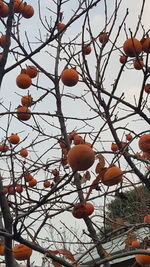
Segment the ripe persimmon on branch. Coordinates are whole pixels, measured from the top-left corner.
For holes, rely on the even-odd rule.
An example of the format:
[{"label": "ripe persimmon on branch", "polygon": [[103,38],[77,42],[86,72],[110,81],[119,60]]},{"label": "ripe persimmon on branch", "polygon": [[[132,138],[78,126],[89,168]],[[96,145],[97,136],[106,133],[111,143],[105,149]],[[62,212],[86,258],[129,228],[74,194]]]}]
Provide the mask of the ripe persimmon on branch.
[{"label": "ripe persimmon on branch", "polygon": [[[149,118],[149,64],[150,40],[146,12],[150,7],[149,0],[143,0],[133,15],[133,3],[128,3],[124,0],[104,1],[100,0],[78,1],[69,0],[45,1],[39,0],[32,4],[28,1],[18,0],[0,0],[0,21],[1,25],[0,46],[0,82],[1,86],[0,115],[0,127],[1,131],[0,152],[0,262],[9,267],[14,267],[25,261],[26,266],[31,266],[34,262],[40,266],[75,266],[80,265],[97,266],[102,264],[106,267],[111,265],[113,259],[117,262],[120,257],[123,262],[125,256],[130,256],[133,264],[137,262],[144,265],[150,263],[149,256],[145,257],[150,243],[148,237],[135,237],[139,228],[147,228],[149,221],[149,206],[147,202],[143,205],[139,215],[133,201],[129,201],[134,214],[123,214],[120,218],[116,218],[109,210],[109,204],[114,198],[118,198],[121,203],[128,198],[128,192],[134,190],[138,195],[146,188],[150,191],[149,172],[150,149]],[[117,239],[120,234],[125,245],[120,251],[115,249],[119,244]],[[136,225],[129,217],[138,215],[140,224]],[[111,251],[107,246],[107,241],[112,242]],[[133,240],[137,245],[132,245]]]}]

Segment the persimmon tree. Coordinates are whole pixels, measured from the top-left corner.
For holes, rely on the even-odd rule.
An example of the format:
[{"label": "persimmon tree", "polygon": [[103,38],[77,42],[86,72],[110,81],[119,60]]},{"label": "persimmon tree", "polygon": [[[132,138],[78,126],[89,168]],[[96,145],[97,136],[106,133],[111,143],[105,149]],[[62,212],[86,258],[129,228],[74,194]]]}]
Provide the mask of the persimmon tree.
[{"label": "persimmon tree", "polygon": [[[0,0],[0,12],[1,30],[0,43],[1,51],[0,58],[1,112],[0,175],[0,187],[1,225],[0,234],[1,238],[0,253],[6,266],[18,266],[20,260],[27,260],[27,267],[36,260],[56,267],[61,266],[76,266],[82,263],[84,255],[92,255],[92,251],[96,249],[99,256],[98,264],[94,260],[92,266],[98,266],[102,264],[108,266],[112,258],[102,245],[106,240],[113,238],[113,228],[107,233],[107,205],[116,193],[121,194],[128,189],[136,191],[136,187],[142,184],[150,191],[149,172],[150,146],[149,121],[149,58],[150,46],[149,29],[145,17],[146,11],[149,7],[149,0],[142,0],[136,12],[136,18],[132,22],[132,3],[122,0],[99,0],[77,1],[69,0],[37,1],[33,3],[16,0],[4,1]],[[136,229],[137,225],[133,223],[127,226],[127,231]],[[123,255],[136,254],[142,252],[133,250]],[[100,236],[99,231],[104,232]],[[121,256],[117,253],[116,258]]]}]

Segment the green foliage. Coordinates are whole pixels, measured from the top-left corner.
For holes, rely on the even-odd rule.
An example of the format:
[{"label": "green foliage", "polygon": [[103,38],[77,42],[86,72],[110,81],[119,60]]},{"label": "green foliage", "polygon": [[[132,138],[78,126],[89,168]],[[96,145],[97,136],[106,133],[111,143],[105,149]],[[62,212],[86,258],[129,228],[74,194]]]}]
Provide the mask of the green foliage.
[{"label": "green foliage", "polygon": [[139,223],[143,222],[143,220],[144,216],[148,213],[150,213],[150,193],[148,189],[145,187],[141,186],[129,191],[122,194],[117,192],[115,199],[111,201],[108,205],[108,210],[107,217],[112,219],[121,218],[125,221],[129,222],[130,223]]}]

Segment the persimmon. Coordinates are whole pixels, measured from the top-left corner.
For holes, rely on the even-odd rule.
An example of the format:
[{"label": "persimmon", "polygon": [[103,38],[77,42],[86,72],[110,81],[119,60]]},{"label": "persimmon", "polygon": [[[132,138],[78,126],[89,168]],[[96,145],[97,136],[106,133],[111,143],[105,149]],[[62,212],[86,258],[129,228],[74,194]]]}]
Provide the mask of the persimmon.
[{"label": "persimmon", "polygon": [[16,134],[11,134],[11,137],[10,135],[8,139],[11,144],[18,144],[20,141],[20,137]]},{"label": "persimmon", "polygon": [[127,141],[131,141],[133,138],[133,136],[129,133],[130,134],[126,134],[126,139]]},{"label": "persimmon", "polygon": [[7,194],[8,192],[8,187],[7,186],[3,186],[3,190],[4,194]]},{"label": "persimmon", "polygon": [[[1,35],[0,40],[0,47],[4,48],[6,45],[6,35]],[[9,41],[9,47],[11,43],[11,42],[9,39],[8,43]]]},{"label": "persimmon", "polygon": [[90,45],[85,45],[82,50],[84,55],[89,55],[91,53],[92,49]]},{"label": "persimmon", "polygon": [[101,32],[99,35],[99,39],[100,43],[104,44],[103,45],[107,43],[109,39],[108,36],[108,34],[104,32]]},{"label": "persimmon", "polygon": [[8,145],[4,144],[0,144],[0,151],[3,152],[7,152],[9,149]]},{"label": "persimmon", "polygon": [[[118,145],[116,143],[112,143],[111,146],[111,150],[114,151],[118,151],[119,149]],[[125,146],[127,146],[127,143],[125,142],[121,142],[121,149],[126,149],[124,148],[129,149]]]},{"label": "persimmon", "polygon": [[94,211],[94,207],[92,203],[88,202],[87,201],[85,205],[86,209],[86,215],[88,215],[88,216],[92,214]]},{"label": "persimmon", "polygon": [[21,73],[21,74],[18,75],[16,79],[16,83],[18,87],[22,89],[26,89],[30,87],[32,83],[32,81],[29,75],[25,73],[24,74],[24,69]]},{"label": "persimmon", "polygon": [[86,211],[85,204],[84,203],[80,203],[75,205],[74,206],[72,212],[72,214],[74,217],[79,219],[84,217],[84,215]]},{"label": "persimmon", "polygon": [[33,101],[33,99],[31,95],[25,95],[27,96],[22,96],[21,101],[22,106],[25,106],[30,107],[32,105]]},{"label": "persimmon", "polygon": [[[138,253],[135,257],[137,263],[143,266],[144,264],[144,266],[150,264],[150,255],[139,254]],[[150,252],[148,250],[142,249],[143,252]]]},{"label": "persimmon", "polygon": [[14,0],[13,5],[15,14],[16,13],[21,13],[24,7],[24,3],[22,1],[18,0]]},{"label": "persimmon", "polygon": [[73,170],[80,171],[86,170],[92,166],[95,160],[95,154],[91,147],[88,146],[83,144],[78,144],[80,145],[76,145],[69,150],[67,159],[69,164]]},{"label": "persimmon", "polygon": [[33,187],[37,185],[37,180],[34,178],[28,182],[28,185],[31,187]]},{"label": "persimmon", "polygon": [[90,215],[94,212],[94,207],[92,203],[88,202],[84,203],[81,203],[74,205],[72,212],[72,215],[76,218],[81,219],[79,218],[83,218]]},{"label": "persimmon", "polygon": [[150,223],[150,214],[148,214],[144,216],[144,223]]},{"label": "persimmon", "polygon": [[7,4],[4,4],[0,9],[0,17],[3,18],[8,17],[9,13],[9,8]]},{"label": "persimmon", "polygon": [[31,78],[35,78],[37,76],[38,72],[37,68],[34,66],[27,66],[26,71],[26,75],[27,73],[30,77]]},{"label": "persimmon", "polygon": [[117,144],[116,143],[112,143],[111,146],[111,150],[114,151],[118,151],[118,149],[119,149]]},{"label": "persimmon", "polygon": [[57,25],[57,29],[60,31],[61,30],[63,30],[66,25],[63,23],[58,23]]},{"label": "persimmon", "polygon": [[12,249],[12,254],[15,259],[21,261],[29,259],[32,254],[32,249],[27,246],[23,244],[17,244],[19,245],[15,245]]},{"label": "persimmon", "polygon": [[143,38],[141,41],[142,45],[142,50],[147,53],[150,53],[150,39],[148,36],[147,38]]},{"label": "persimmon", "polygon": [[25,158],[28,156],[28,152],[27,149],[23,148],[20,150],[20,155]]},{"label": "persimmon", "polygon": [[56,168],[52,170],[52,174],[55,176],[58,176],[59,174],[59,170],[57,170]]},{"label": "persimmon", "polygon": [[142,51],[142,45],[140,41],[135,38],[130,38],[126,40],[123,45],[123,49],[126,55],[130,57],[135,57],[139,55]]},{"label": "persimmon", "polygon": [[33,177],[30,173],[26,172],[24,175],[24,177],[26,181],[27,182],[31,181],[33,178]]},{"label": "persimmon", "polygon": [[51,186],[51,185],[50,181],[46,180],[45,180],[43,184],[45,188],[47,188]]},{"label": "persimmon", "polygon": [[1,0],[0,1],[0,9],[4,6],[4,2]]},{"label": "persimmon", "polygon": [[14,195],[15,191],[15,189],[13,185],[12,185],[8,187],[8,194],[10,195]]},{"label": "persimmon", "polygon": [[16,185],[15,189],[17,193],[22,193],[23,191],[23,186],[19,184],[17,185]]},{"label": "persimmon", "polygon": [[131,246],[134,248],[136,248],[140,246],[140,242],[137,240],[133,240]]},{"label": "persimmon", "polygon": [[139,140],[139,144],[138,142],[139,145],[139,148],[144,152],[150,152],[150,134],[145,134],[141,136]]},{"label": "persimmon", "polygon": [[121,169],[116,166],[111,166],[113,167],[109,167],[105,172],[102,178],[102,182],[104,185],[111,186],[115,185],[121,182],[122,180],[122,176],[123,174]]},{"label": "persimmon", "polygon": [[150,93],[150,84],[146,84],[144,87],[144,91],[148,94]]},{"label": "persimmon", "polygon": [[143,69],[144,65],[144,63],[142,59],[137,59],[133,61],[133,65],[136,70],[139,70]]},{"label": "persimmon", "polygon": [[0,245],[0,255],[3,256],[5,255],[5,246],[1,244]]},{"label": "persimmon", "polygon": [[78,83],[79,77],[78,72],[74,69],[64,69],[61,74],[61,80],[63,84],[70,87],[74,86]]},{"label": "persimmon", "polygon": [[6,35],[1,35],[0,38],[0,45],[3,49],[5,47],[6,39]]},{"label": "persimmon", "polygon": [[25,121],[29,120],[31,116],[31,112],[29,108],[28,107],[19,105],[17,108],[17,114],[16,114],[19,120]]},{"label": "persimmon", "polygon": [[22,16],[27,19],[31,18],[34,14],[34,10],[32,6],[25,3],[24,4],[21,14],[22,12]]},{"label": "persimmon", "polygon": [[121,55],[119,59],[120,63],[123,64],[126,62],[127,58],[127,56],[123,55]]}]

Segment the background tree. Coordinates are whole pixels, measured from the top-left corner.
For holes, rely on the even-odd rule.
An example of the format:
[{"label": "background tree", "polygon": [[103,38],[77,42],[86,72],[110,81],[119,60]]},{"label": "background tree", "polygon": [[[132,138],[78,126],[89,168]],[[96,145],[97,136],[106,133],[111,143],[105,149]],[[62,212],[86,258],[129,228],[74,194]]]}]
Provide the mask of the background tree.
[{"label": "background tree", "polygon": [[[1,104],[1,138],[0,151],[1,173],[0,177],[1,237],[3,260],[7,266],[16,266],[18,260],[27,260],[28,267],[34,261],[32,251],[39,252],[36,257],[44,257],[43,261],[56,266],[75,266],[75,255],[79,248],[83,247],[83,253],[77,263],[82,262],[83,256],[96,248],[98,254],[105,266],[109,266],[108,254],[104,249],[102,244],[106,239],[99,237],[97,233],[103,227],[105,235],[107,222],[107,205],[116,192],[123,192],[132,188],[139,194],[138,188],[141,183],[150,191],[149,172],[150,144],[148,103],[149,95],[149,26],[145,22],[145,14],[149,7],[149,1],[143,0],[137,8],[136,19],[132,25],[132,4],[122,0],[103,0],[75,1],[71,0],[63,1],[38,1],[32,4],[17,0],[0,1],[0,17],[2,34],[0,38],[1,55],[0,64]],[[18,256],[18,249],[23,249],[23,256]],[[96,20],[100,14],[101,20],[100,25]],[[17,242],[21,247],[13,247]]]},{"label": "background tree", "polygon": [[145,214],[149,214],[150,200],[149,190],[146,187],[140,186],[133,189],[124,193],[121,192],[119,193],[116,192],[116,196],[108,205],[108,212],[107,216],[112,219],[114,220],[118,218],[122,218],[123,220],[128,222],[132,224],[137,223],[143,223],[143,221]]}]

